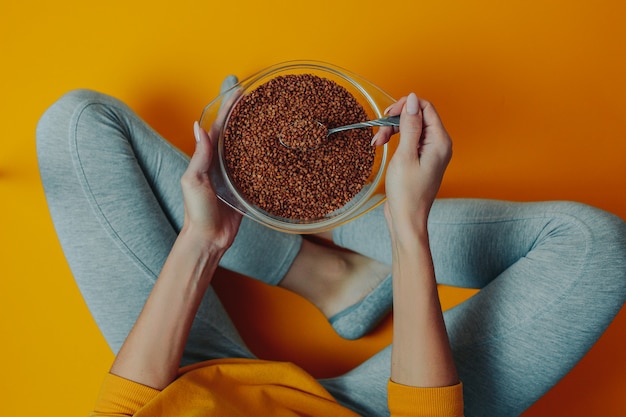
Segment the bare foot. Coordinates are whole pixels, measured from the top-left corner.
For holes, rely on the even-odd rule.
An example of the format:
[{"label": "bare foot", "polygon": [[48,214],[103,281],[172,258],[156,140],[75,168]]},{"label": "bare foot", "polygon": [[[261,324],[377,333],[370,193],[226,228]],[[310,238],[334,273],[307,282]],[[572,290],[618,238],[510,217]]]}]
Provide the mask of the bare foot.
[{"label": "bare foot", "polygon": [[391,267],[357,253],[340,250],[311,242],[305,239],[299,253],[291,267],[279,285],[306,298],[322,311],[324,315],[328,318],[361,301],[391,273]]}]

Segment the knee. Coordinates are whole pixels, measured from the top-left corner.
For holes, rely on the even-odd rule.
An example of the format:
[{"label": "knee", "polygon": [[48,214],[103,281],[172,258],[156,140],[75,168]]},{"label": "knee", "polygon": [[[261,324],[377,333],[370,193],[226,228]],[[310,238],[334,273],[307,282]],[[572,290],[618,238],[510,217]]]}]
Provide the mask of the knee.
[{"label": "knee", "polygon": [[40,122],[45,122],[49,119],[53,119],[64,116],[64,118],[71,116],[80,105],[86,101],[91,101],[104,95],[93,90],[83,89],[75,89],[67,92],[55,101],[44,113]]},{"label": "knee", "polygon": [[124,106],[119,100],[104,94],[95,91],[84,89],[68,91],[49,107],[39,119],[36,129],[36,141],[37,155],[40,162],[59,156],[68,150],[68,144],[79,119],[83,120],[88,115],[93,116],[97,119],[101,116],[109,117],[111,113],[110,108]]},{"label": "knee", "polygon": [[585,248],[587,274],[595,284],[603,287],[603,291],[613,291],[622,298],[622,304],[626,295],[626,223],[619,217],[606,211],[581,203],[562,203],[562,209],[585,237]]},{"label": "knee", "polygon": [[105,97],[105,95],[96,91],[88,89],[74,89],[76,90],[71,90],[63,94],[51,107],[51,109],[57,108],[57,107],[73,109],[78,105],[85,101],[97,100],[101,97]]},{"label": "knee", "polygon": [[61,144],[57,142],[66,140],[72,117],[76,114],[77,110],[83,106],[87,102],[95,100],[103,94],[90,90],[82,89],[80,90],[74,90],[66,93],[50,106],[41,117],[37,125],[36,132],[37,148],[51,146],[57,147]]},{"label": "knee", "polygon": [[75,112],[76,108],[81,106],[85,101],[97,101],[103,99],[106,95],[93,90],[85,89],[78,89],[74,90],[71,90],[65,93],[52,104],[44,113],[42,117],[43,120],[58,117],[71,115]]},{"label": "knee", "polygon": [[42,178],[62,171],[72,163],[70,148],[70,140],[73,123],[87,107],[95,108],[89,104],[110,102],[112,99],[103,94],[89,90],[82,89],[68,92],[61,97],[48,108],[41,117],[36,128],[36,151],[39,168]]},{"label": "knee", "polygon": [[626,254],[626,223],[619,217],[611,213],[595,207],[586,204],[573,202],[562,202],[563,211],[588,231],[593,241],[601,241],[599,243],[604,243],[614,249],[616,253]]}]

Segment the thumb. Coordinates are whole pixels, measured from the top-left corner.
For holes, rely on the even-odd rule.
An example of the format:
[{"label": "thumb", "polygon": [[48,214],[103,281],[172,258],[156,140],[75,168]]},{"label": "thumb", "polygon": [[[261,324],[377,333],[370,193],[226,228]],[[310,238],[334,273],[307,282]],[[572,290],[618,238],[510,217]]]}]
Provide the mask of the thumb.
[{"label": "thumb", "polygon": [[423,127],[422,112],[419,104],[419,100],[415,94],[411,93],[407,98],[401,114],[400,125],[400,139],[398,147],[399,151],[408,156],[417,158],[418,156],[419,143]]},{"label": "thumb", "polygon": [[189,164],[188,170],[197,174],[204,174],[208,173],[213,155],[213,144],[211,139],[207,132],[202,128],[200,126],[197,120],[194,124],[194,134],[196,141],[196,147]]}]

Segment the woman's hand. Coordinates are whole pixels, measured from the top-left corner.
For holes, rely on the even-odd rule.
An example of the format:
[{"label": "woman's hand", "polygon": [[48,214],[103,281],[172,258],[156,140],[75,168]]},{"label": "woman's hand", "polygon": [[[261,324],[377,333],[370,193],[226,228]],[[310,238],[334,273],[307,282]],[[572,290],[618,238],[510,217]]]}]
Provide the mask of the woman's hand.
[{"label": "woman's hand", "polygon": [[[393,115],[401,114],[399,145],[389,164],[386,175],[386,186],[387,200],[385,212],[392,234],[400,233],[410,226],[424,227],[430,209],[439,189],[444,173],[452,154],[452,142],[432,104],[411,93],[408,97],[404,97],[389,108],[387,113]],[[394,132],[388,128],[379,132],[373,143],[379,145],[386,143]]]},{"label": "woman's hand", "polygon": [[[438,387],[458,384],[458,377],[444,323],[438,296],[436,278],[429,243],[427,223],[429,213],[440,186],[446,168],[451,158],[451,141],[432,105],[411,94],[399,101],[388,110],[389,114],[401,114],[400,127],[400,143],[387,169],[386,180],[387,201],[385,211],[392,243],[392,253],[394,320],[394,331],[392,349],[391,380],[399,384],[418,387]],[[383,129],[374,142],[378,144],[387,142],[393,131]]]},{"label": "woman's hand", "polygon": [[192,234],[201,244],[208,245],[219,250],[226,250],[232,243],[237,233],[241,220],[241,215],[221,201],[216,194],[209,176],[210,169],[216,147],[217,133],[218,129],[212,128],[210,135],[195,122],[194,127],[194,132],[196,139],[196,148],[188,167],[181,179],[185,209],[185,218],[182,232]]},{"label": "woman's hand", "polygon": [[184,225],[136,322],[121,348],[111,368],[111,373],[159,390],[163,389],[175,379],[192,324],[200,304],[217,268],[222,255],[235,239],[242,216],[228,207],[217,198],[209,176],[209,170],[214,154],[216,133],[218,129],[212,128],[210,136],[195,123],[195,132],[197,145],[188,167],[181,179],[185,209]]}]

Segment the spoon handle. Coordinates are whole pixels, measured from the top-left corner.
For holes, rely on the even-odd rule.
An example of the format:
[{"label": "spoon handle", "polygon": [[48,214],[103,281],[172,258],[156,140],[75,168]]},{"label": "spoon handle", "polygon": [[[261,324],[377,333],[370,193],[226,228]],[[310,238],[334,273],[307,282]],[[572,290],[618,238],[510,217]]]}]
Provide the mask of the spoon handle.
[{"label": "spoon handle", "polygon": [[341,131],[353,129],[366,127],[383,126],[399,126],[400,116],[390,116],[377,119],[349,125],[333,128],[328,130],[328,135]]}]

